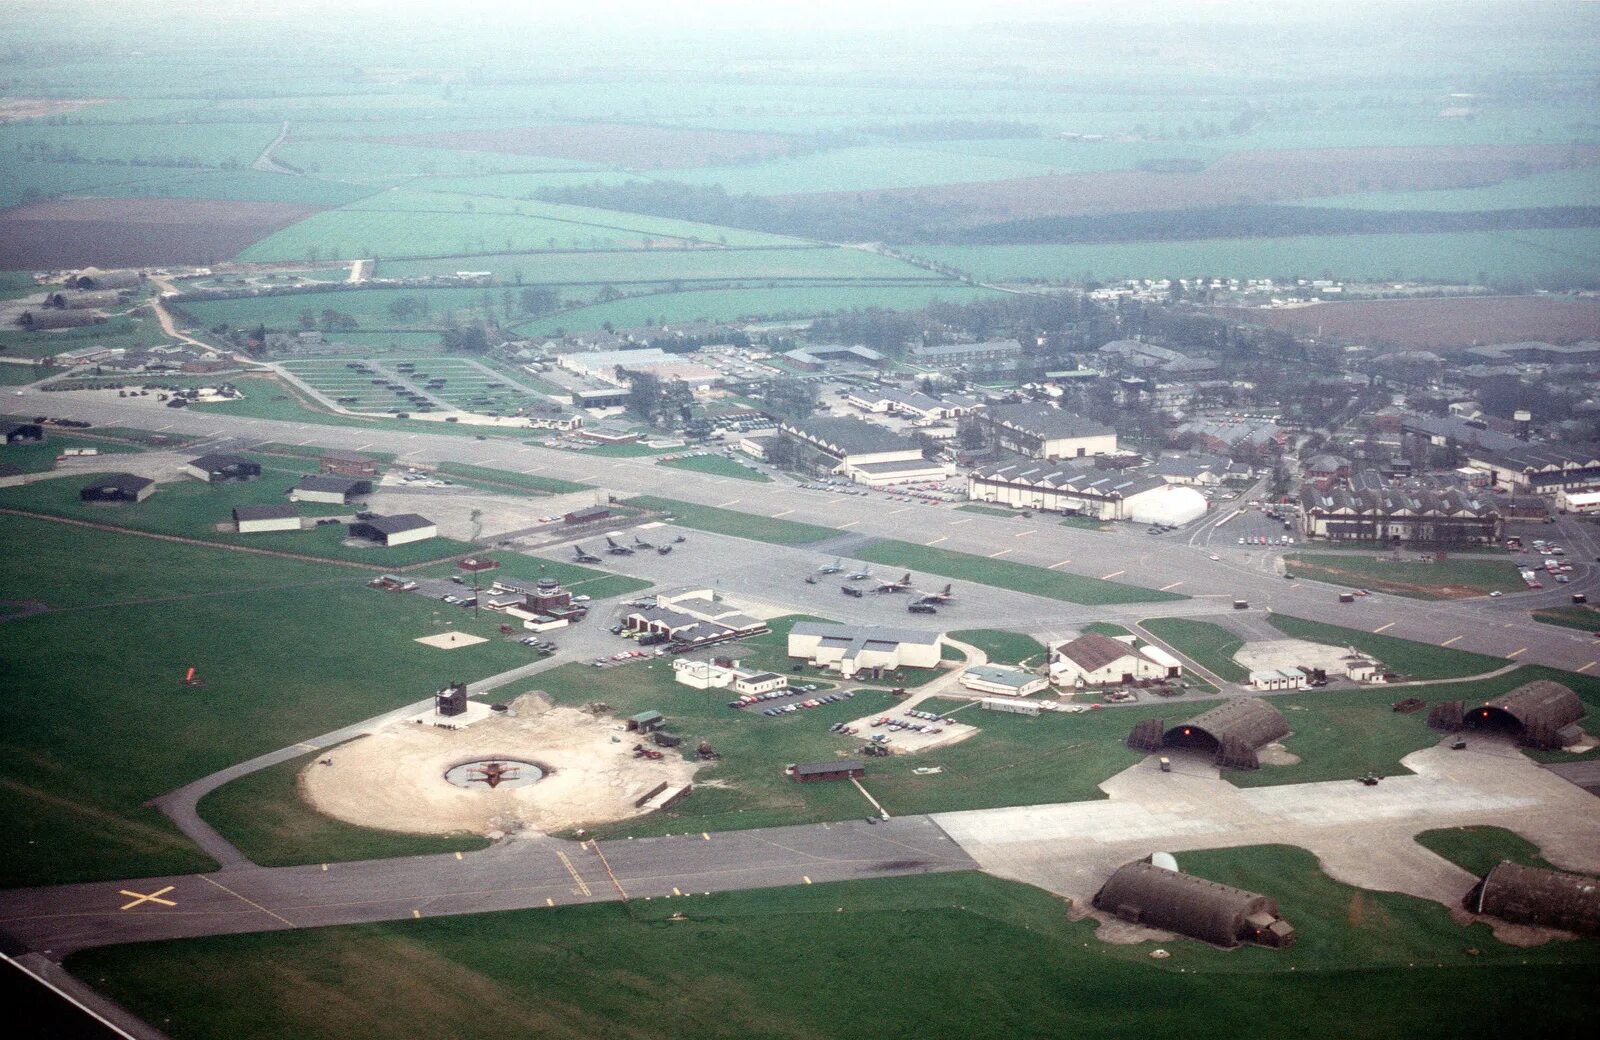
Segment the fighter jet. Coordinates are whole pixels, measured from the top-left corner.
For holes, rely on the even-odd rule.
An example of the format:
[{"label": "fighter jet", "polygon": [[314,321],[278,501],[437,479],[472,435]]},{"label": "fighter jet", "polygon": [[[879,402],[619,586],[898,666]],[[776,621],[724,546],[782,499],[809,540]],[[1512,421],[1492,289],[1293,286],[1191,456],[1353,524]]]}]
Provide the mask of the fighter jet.
[{"label": "fighter jet", "polygon": [[589,553],[584,550],[581,545],[574,545],[575,562],[582,564],[586,564],[601,563],[600,558]]},{"label": "fighter jet", "polygon": [[899,581],[881,582],[873,591],[878,594],[886,594],[908,592],[911,588],[911,573],[907,571]]},{"label": "fighter jet", "polygon": [[843,572],[842,559],[836,558],[833,564],[819,567],[817,573],[821,575],[835,575]]},{"label": "fighter jet", "polygon": [[870,579],[870,568],[864,567],[859,571],[851,573],[846,576],[846,580],[852,582]]},{"label": "fighter jet", "polygon": [[653,544],[641,538],[636,534],[633,536],[635,548],[642,549],[652,549],[656,547]]},{"label": "fighter jet", "polygon": [[917,602],[924,604],[948,604],[955,600],[952,590],[952,585],[948,584],[941,591],[934,593],[926,593],[921,595]]},{"label": "fighter jet", "polygon": [[624,556],[633,555],[634,551],[632,548],[618,543],[610,536],[606,536],[606,541],[608,545],[607,553],[613,555]]}]

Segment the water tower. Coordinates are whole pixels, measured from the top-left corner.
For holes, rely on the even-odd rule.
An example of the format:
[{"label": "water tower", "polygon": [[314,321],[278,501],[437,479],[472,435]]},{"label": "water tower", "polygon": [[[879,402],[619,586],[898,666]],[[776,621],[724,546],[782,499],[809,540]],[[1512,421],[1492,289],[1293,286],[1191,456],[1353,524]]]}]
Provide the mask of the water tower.
[{"label": "water tower", "polygon": [[1517,437],[1525,441],[1530,439],[1532,418],[1531,411],[1527,409],[1516,409],[1513,414]]}]

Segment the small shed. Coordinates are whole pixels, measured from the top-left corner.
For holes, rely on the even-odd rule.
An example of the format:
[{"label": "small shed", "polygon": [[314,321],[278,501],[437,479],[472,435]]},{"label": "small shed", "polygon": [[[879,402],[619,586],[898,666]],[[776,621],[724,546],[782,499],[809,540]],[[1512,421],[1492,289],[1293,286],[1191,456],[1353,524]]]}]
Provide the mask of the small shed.
[{"label": "small shed", "polygon": [[437,537],[437,528],[434,522],[417,514],[403,514],[388,516],[370,514],[348,526],[350,537],[374,541],[386,547],[392,547]]},{"label": "small shed", "polygon": [[80,499],[84,502],[141,502],[155,492],[155,481],[127,473],[112,473],[97,476],[80,490]]},{"label": "small shed", "polygon": [[231,481],[244,482],[260,478],[261,465],[236,454],[208,453],[185,463],[183,469],[190,476],[213,483],[222,483]]},{"label": "small shed", "polygon": [[796,764],[788,768],[788,773],[795,782],[805,783],[852,779],[857,779],[865,776],[865,764],[859,760],[849,759],[837,759],[828,761]]},{"label": "small shed", "polygon": [[290,491],[290,501],[332,504],[348,504],[357,497],[369,494],[373,488],[369,480],[337,475],[311,474],[302,477]]},{"label": "small shed", "polygon": [[1096,908],[1136,924],[1178,933],[1225,948],[1247,943],[1273,947],[1291,946],[1295,940],[1294,928],[1278,916],[1278,903],[1268,897],[1172,870],[1142,860],[1123,865],[1111,876],[1092,900]]},{"label": "small shed", "polygon": [[575,525],[588,523],[611,517],[611,512],[608,508],[597,505],[579,509],[564,514],[563,519],[566,524]]},{"label": "small shed", "polygon": [[1523,866],[1503,860],[1483,878],[1466,897],[1463,904],[1471,912],[1495,917],[1511,922],[1559,929],[1589,935],[1600,935],[1600,879],[1576,874]]},{"label": "small shed", "polygon": [[666,721],[659,712],[651,710],[642,712],[630,717],[627,721],[626,727],[629,732],[649,733],[666,725]]},{"label": "small shed", "polygon": [[1465,729],[1492,732],[1500,732],[1515,736],[1521,745],[1546,750],[1558,749],[1579,740],[1580,734],[1575,724],[1588,714],[1579,696],[1563,684],[1548,680],[1539,680],[1516,688],[1505,694],[1464,712],[1462,722]]}]

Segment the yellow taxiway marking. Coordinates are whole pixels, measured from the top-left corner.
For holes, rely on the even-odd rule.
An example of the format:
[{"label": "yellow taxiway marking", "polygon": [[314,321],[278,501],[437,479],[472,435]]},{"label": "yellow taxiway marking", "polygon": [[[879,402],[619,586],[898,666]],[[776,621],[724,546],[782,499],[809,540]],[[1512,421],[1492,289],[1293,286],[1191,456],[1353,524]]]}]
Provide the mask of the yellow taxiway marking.
[{"label": "yellow taxiway marking", "polygon": [[1181,580],[1179,580],[1161,588],[1157,591],[1168,591],[1185,583]]},{"label": "yellow taxiway marking", "polygon": [[327,872],[329,868],[327,863],[321,864],[321,869],[323,872]]},{"label": "yellow taxiway marking", "polygon": [[925,546],[934,546],[944,541],[948,540],[948,536],[941,536],[925,543]]},{"label": "yellow taxiway marking", "polygon": [[552,907],[555,905],[553,898],[547,897],[547,906]]},{"label": "yellow taxiway marking", "polygon": [[421,914],[419,909],[413,909],[412,914],[414,919],[420,919]]},{"label": "yellow taxiway marking", "polygon": [[1374,630],[1374,634],[1381,633],[1392,627],[1396,623],[1391,621],[1391,622],[1385,624]]},{"label": "yellow taxiway marking", "polygon": [[590,896],[591,892],[585,881],[567,856],[564,851],[558,850],[556,854],[575,882],[581,893],[585,896]]},{"label": "yellow taxiway marking", "polygon": [[463,855],[459,850],[455,854],[455,858],[459,861],[463,861]]},{"label": "yellow taxiway marking", "polygon": [[1595,661],[1590,661],[1575,670],[1580,673],[1585,672],[1594,667],[1600,662]]},{"label": "yellow taxiway marking", "polygon": [[250,906],[272,917],[285,925],[294,927],[292,922],[262,905],[238,893],[205,875],[195,875],[203,880],[240,900]]},{"label": "yellow taxiway marking", "polygon": [[673,887],[672,892],[674,896],[680,896],[683,894],[678,887]]},{"label": "yellow taxiway marking", "polygon": [[175,886],[169,885],[149,894],[145,894],[128,890],[119,890],[119,894],[130,897],[131,901],[123,905],[118,909],[126,911],[147,902],[155,903],[165,906],[176,906],[176,901],[160,898],[172,890]]},{"label": "yellow taxiway marking", "polygon": [[1051,565],[1045,569],[1053,570],[1071,564],[1071,559],[1066,559]]},{"label": "yellow taxiway marking", "polygon": [[773,518],[780,518],[796,511],[796,510],[792,508],[773,514]]},{"label": "yellow taxiway marking", "polygon": [[1118,570],[1102,576],[1099,580],[1108,580],[1124,574],[1126,570]]},{"label": "yellow taxiway marking", "polygon": [[1013,537],[1019,538],[1033,535],[1038,533],[1038,529],[1030,529],[1018,533]]},{"label": "yellow taxiway marking", "polygon": [[1463,635],[1458,635],[1445,641],[1440,644],[1441,647],[1448,647],[1463,638]]},{"label": "yellow taxiway marking", "polygon": [[1003,549],[997,552],[989,554],[991,558],[996,558],[1008,554],[1013,550],[1009,549]]},{"label": "yellow taxiway marking", "polygon": [[1506,655],[1509,658],[1514,658],[1523,653],[1529,648],[1526,647],[1522,647]]}]

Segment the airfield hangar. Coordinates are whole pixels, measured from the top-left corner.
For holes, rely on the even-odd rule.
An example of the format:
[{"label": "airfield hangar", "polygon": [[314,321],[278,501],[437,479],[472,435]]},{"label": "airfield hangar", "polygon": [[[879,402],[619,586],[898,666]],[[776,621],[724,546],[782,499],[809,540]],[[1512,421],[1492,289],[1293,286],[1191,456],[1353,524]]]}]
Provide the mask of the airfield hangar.
[{"label": "airfield hangar", "polygon": [[1600,879],[1569,873],[1523,866],[1503,860],[1476,885],[1464,900],[1465,908],[1474,913],[1487,915],[1511,922],[1559,929],[1590,935],[1600,935]]},{"label": "airfield hangar", "polygon": [[1576,724],[1588,714],[1579,696],[1562,684],[1547,680],[1539,680],[1519,687],[1464,711],[1460,702],[1446,702],[1438,706],[1430,716],[1430,724],[1435,728],[1453,731],[1462,729],[1503,733],[1516,737],[1523,746],[1547,750],[1558,749],[1576,742],[1581,735]]},{"label": "airfield hangar", "polygon": [[1104,884],[1093,900],[1095,908],[1130,922],[1183,935],[1228,948],[1248,943],[1272,947],[1287,947],[1296,941],[1293,927],[1278,915],[1278,904],[1269,897],[1213,882],[1141,860],[1123,865]]},{"label": "airfield hangar", "polygon": [[1189,749],[1213,752],[1215,762],[1222,768],[1254,769],[1259,767],[1258,750],[1290,733],[1287,721],[1279,711],[1261,698],[1240,697],[1227,700],[1189,721],[1165,729],[1162,719],[1145,719],[1136,724],[1126,740],[1127,745],[1135,750]]}]

